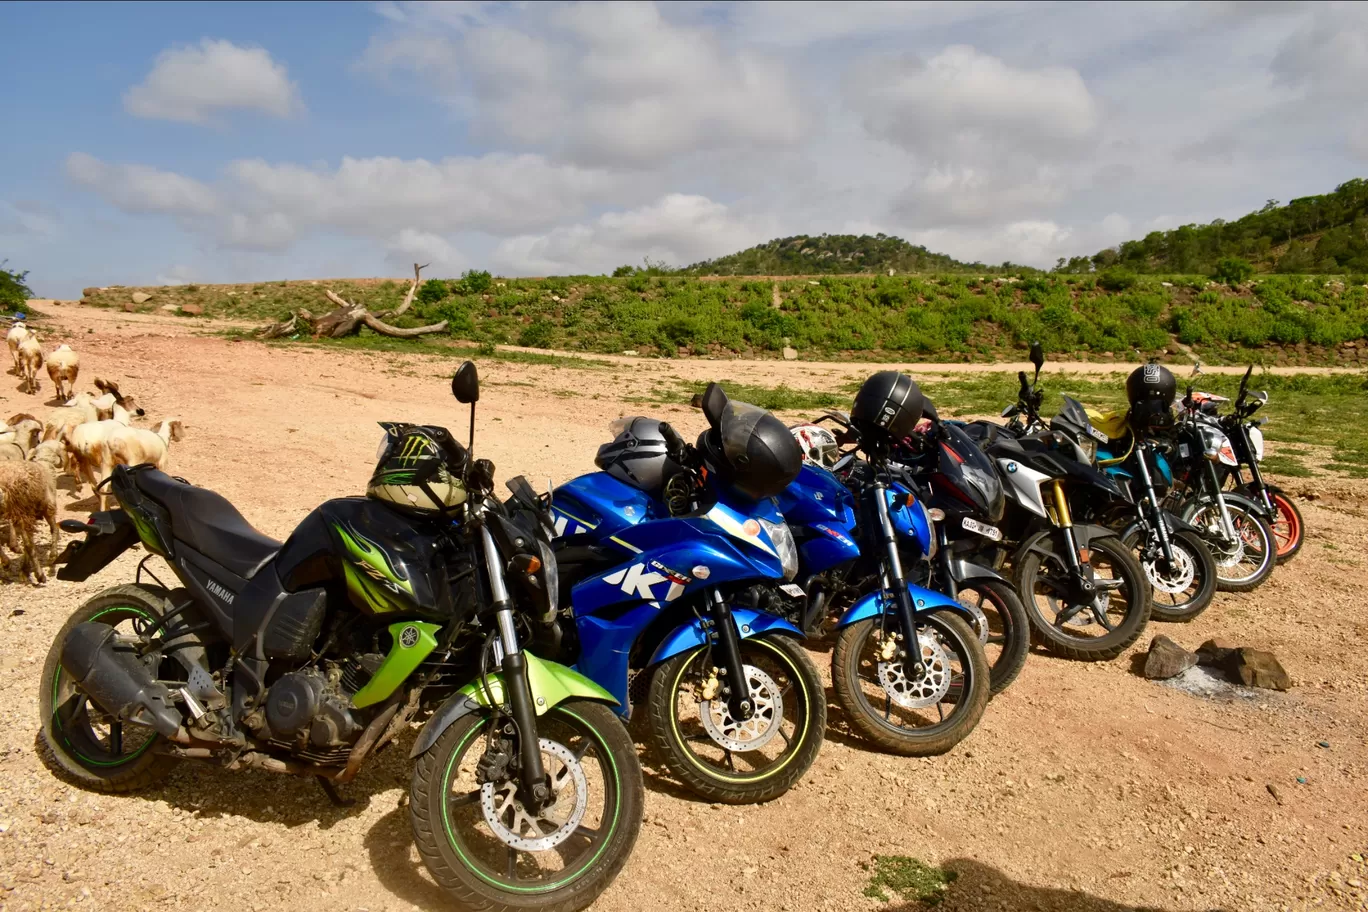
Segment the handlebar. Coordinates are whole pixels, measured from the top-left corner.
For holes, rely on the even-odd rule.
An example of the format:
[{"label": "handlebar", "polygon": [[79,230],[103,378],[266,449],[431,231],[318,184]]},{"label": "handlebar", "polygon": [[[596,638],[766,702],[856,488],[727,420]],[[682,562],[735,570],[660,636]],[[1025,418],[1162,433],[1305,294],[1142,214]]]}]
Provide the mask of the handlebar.
[{"label": "handlebar", "polygon": [[659,426],[659,430],[665,442],[667,455],[676,462],[680,462],[686,446],[685,441],[669,423],[663,422]]}]

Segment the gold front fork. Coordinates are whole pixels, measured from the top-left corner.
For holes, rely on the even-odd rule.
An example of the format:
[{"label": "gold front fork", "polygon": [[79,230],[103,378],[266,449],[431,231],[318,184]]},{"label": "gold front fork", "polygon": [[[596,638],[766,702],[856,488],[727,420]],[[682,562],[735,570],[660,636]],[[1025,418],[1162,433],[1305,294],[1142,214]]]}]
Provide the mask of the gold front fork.
[{"label": "gold front fork", "polygon": [[1057,478],[1052,480],[1052,489],[1057,523],[1060,528],[1072,528],[1071,516],[1062,480]]}]

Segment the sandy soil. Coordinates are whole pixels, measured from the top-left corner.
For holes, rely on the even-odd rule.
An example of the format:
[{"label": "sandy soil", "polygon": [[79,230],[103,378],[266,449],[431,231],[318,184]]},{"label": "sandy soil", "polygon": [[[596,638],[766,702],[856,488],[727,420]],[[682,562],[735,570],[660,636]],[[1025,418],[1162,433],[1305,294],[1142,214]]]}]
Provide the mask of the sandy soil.
[{"label": "sandy soil", "polygon": [[[648,763],[647,821],[629,866],[595,908],[615,912],[641,908],[731,910],[875,909],[879,903],[862,895],[872,854],[898,854],[948,866],[960,873],[942,909],[1165,910],[1364,909],[1368,851],[1367,622],[1362,606],[1368,536],[1368,483],[1323,478],[1288,481],[1311,529],[1305,551],[1254,595],[1226,595],[1191,625],[1154,627],[1190,647],[1213,635],[1276,651],[1296,681],[1292,692],[1208,700],[1136,677],[1130,659],[1085,666],[1035,653],[1014,688],[994,701],[975,735],[945,757],[916,760],[879,755],[848,733],[834,706],[827,741],[811,773],[791,793],[763,807],[729,808],[694,801]],[[263,773],[233,773],[187,764],[160,790],[119,798],[83,792],[55,779],[35,754],[38,675],[50,641],[70,611],[98,590],[132,579],[135,558],[127,556],[86,584],[0,582],[0,911],[48,908],[409,910],[449,906],[417,861],[403,804],[407,780],[406,749],[384,752],[345,791],[358,805],[334,809],[314,783]],[[454,359],[278,348],[196,334],[199,320],[144,318],[64,305],[51,311],[82,358],[82,389],[96,376],[112,377],[140,397],[150,420],[179,415],[189,434],[173,451],[173,471],[224,493],[266,533],[282,538],[318,501],[359,492],[368,477],[382,418],[441,422],[464,435],[464,417],[446,390]],[[521,471],[541,485],[589,470],[609,419],[642,407],[626,400],[671,379],[715,377],[812,387],[832,376],[856,376],[870,365],[731,362],[634,362],[588,371],[486,361],[475,450],[497,462],[501,478]],[[47,411],[52,384],[31,397],[8,375],[0,386],[0,414]],[[651,410],[696,431],[698,415],[682,405]],[[65,515],[82,516],[92,503],[60,493]]]}]

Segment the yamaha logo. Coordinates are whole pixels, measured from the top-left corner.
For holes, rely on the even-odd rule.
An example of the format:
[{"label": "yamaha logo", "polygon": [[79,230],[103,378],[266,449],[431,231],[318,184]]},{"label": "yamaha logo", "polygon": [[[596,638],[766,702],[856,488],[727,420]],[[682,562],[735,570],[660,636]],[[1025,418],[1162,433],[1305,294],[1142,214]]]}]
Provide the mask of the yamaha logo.
[{"label": "yamaha logo", "polygon": [[229,605],[233,605],[235,597],[233,593],[223,586],[212,579],[206,579],[206,589],[222,601]]},{"label": "yamaha logo", "polygon": [[400,645],[406,649],[412,648],[418,643],[419,637],[419,630],[414,626],[407,626],[400,632],[399,639]]}]

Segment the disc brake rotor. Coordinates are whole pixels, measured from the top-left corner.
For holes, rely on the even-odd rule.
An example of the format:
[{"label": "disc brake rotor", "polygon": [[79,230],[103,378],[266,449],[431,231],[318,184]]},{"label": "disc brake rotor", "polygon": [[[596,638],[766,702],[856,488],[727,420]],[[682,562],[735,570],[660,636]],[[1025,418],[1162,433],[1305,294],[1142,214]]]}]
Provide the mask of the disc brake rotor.
[{"label": "disc brake rotor", "polygon": [[749,719],[736,719],[725,699],[702,700],[698,707],[704,729],[713,740],[728,751],[739,752],[758,750],[770,742],[779,732],[783,716],[783,701],[779,686],[767,673],[751,665],[744,665],[753,711]]},{"label": "disc brake rotor", "polygon": [[904,708],[920,708],[938,704],[951,688],[953,673],[948,652],[932,631],[924,630],[917,633],[921,652],[922,670],[921,675],[914,679],[907,677],[903,661],[883,661],[878,664],[878,677],[883,690],[894,704]]},{"label": "disc brake rotor", "polygon": [[[567,747],[543,737],[539,743],[547,769],[555,798],[534,815],[529,813],[517,795],[518,784],[516,780],[508,779],[497,783],[487,782],[481,787],[480,802],[484,819],[496,836],[504,843],[516,849],[530,852],[545,851],[562,843],[576,830],[586,813],[588,798],[587,780],[581,764]],[[552,769],[559,763],[559,770]]]},{"label": "disc brake rotor", "polygon": [[1174,546],[1170,548],[1174,560],[1169,562],[1166,570],[1161,568],[1161,564],[1165,563],[1163,557],[1159,556],[1152,560],[1144,560],[1144,569],[1153,589],[1170,594],[1179,594],[1185,592],[1193,583],[1196,573],[1195,563],[1186,549]]},{"label": "disc brake rotor", "polygon": [[1218,566],[1223,569],[1238,565],[1243,561],[1245,548],[1243,541],[1237,530],[1233,540],[1226,539],[1222,530],[1220,517],[1212,511],[1208,511],[1199,518],[1199,522],[1209,532],[1208,543]]},{"label": "disc brake rotor", "polygon": [[978,603],[966,602],[961,599],[961,603],[973,616],[972,626],[981,644],[987,645],[990,633],[990,626],[987,616]]}]

